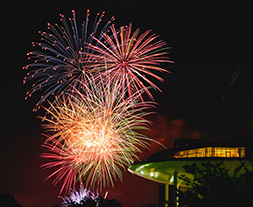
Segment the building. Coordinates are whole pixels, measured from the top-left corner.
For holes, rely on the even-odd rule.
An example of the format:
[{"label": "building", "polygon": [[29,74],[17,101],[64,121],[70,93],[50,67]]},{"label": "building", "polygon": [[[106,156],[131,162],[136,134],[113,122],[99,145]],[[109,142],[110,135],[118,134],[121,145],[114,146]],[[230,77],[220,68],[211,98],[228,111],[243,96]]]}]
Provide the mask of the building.
[{"label": "building", "polygon": [[[184,181],[178,178],[182,175],[186,175],[191,178],[191,175],[185,172],[184,167],[186,164],[190,165],[194,163],[199,167],[201,167],[201,163],[208,161],[213,162],[213,163],[222,161],[227,169],[232,169],[228,172],[233,173],[235,168],[237,168],[243,160],[247,168],[252,170],[252,165],[249,161],[253,160],[253,136],[240,136],[242,137],[237,137],[220,141],[195,140],[183,139],[176,140],[174,144],[174,148],[163,150],[157,153],[153,154],[147,159],[141,162],[137,162],[128,168],[129,171],[134,174],[147,179],[164,184],[165,188],[164,192],[165,196],[165,206],[168,206],[169,198],[169,189],[171,184],[175,188],[179,188],[180,186],[184,186]],[[176,206],[176,200],[170,201]]]}]

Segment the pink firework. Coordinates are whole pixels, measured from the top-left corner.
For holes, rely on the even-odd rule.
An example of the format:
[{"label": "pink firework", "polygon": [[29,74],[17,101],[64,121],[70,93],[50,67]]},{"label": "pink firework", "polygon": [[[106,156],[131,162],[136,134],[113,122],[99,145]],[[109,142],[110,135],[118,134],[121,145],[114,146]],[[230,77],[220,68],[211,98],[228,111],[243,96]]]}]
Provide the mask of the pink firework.
[{"label": "pink firework", "polygon": [[41,157],[54,160],[50,162],[43,165],[41,166],[44,168],[50,168],[59,167],[46,179],[56,176],[56,177],[53,183],[55,185],[60,181],[62,181],[62,186],[60,191],[60,195],[64,189],[65,188],[66,189],[65,194],[69,193],[69,189],[73,188],[75,183],[78,179],[78,171],[79,173],[81,167],[80,163],[80,159],[73,148],[66,146],[65,146],[55,139],[51,139],[51,143],[47,142],[43,145],[48,151],[47,153],[43,153],[42,152]]},{"label": "pink firework", "polygon": [[[160,63],[164,62],[173,63],[173,61],[170,61],[165,50],[166,42],[162,40],[156,40],[159,36],[154,34],[150,35],[151,30],[149,30],[139,36],[139,28],[131,36],[132,26],[130,22],[129,26],[121,27],[119,32],[115,29],[114,25],[110,26],[112,36],[102,32],[104,42],[95,37],[93,37],[99,45],[96,45],[89,43],[88,46],[93,53],[91,54],[83,52],[87,55],[96,59],[96,63],[94,64],[98,70],[102,72],[104,77],[110,77],[110,81],[119,82],[124,79],[123,85],[124,84],[128,86],[128,93],[131,97],[132,93],[138,92],[138,90],[145,88],[145,91],[151,99],[153,97],[149,90],[145,85],[144,82],[156,89],[160,90],[147,76],[163,81],[163,79],[151,71],[170,72],[160,67]],[[87,61],[84,57],[83,62]]]}]

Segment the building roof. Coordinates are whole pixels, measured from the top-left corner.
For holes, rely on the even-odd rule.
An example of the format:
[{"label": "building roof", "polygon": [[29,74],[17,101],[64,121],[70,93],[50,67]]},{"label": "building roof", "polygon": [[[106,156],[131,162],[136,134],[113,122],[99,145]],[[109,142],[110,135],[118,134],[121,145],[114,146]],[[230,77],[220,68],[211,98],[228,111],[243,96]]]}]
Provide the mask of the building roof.
[{"label": "building roof", "polygon": [[[245,147],[246,149],[246,156],[245,154],[246,159],[253,159],[253,136],[241,136],[239,137],[233,137],[231,138],[218,141],[214,141],[199,139],[179,139],[175,140],[174,144],[174,148],[168,149],[163,150],[153,154],[148,158],[143,161],[164,161],[172,159],[176,152],[193,149],[211,147]],[[215,158],[211,158],[209,159],[213,159]]]},{"label": "building roof", "polygon": [[[252,162],[247,162],[253,160],[252,152],[253,140],[253,136],[242,136],[215,142],[204,140],[175,140],[175,148],[163,150],[157,153],[150,155],[150,157],[141,162],[137,162],[132,165],[127,169],[132,173],[147,179],[162,183],[174,183],[174,172],[177,172],[179,176],[187,174],[188,176],[192,176],[185,172],[184,166],[187,164],[190,165],[194,163],[200,167],[202,162],[210,161],[215,163],[223,161],[224,165],[227,169],[231,169],[229,173],[233,173],[235,168],[241,165],[242,160],[248,163],[245,164],[248,169],[253,169]],[[241,149],[245,150],[245,154],[243,156],[231,157],[196,157],[184,158],[186,157],[181,158],[175,155],[180,152],[193,150],[198,151],[195,149],[204,149],[202,148],[217,150],[241,150]],[[180,180],[179,183],[184,181]]]}]

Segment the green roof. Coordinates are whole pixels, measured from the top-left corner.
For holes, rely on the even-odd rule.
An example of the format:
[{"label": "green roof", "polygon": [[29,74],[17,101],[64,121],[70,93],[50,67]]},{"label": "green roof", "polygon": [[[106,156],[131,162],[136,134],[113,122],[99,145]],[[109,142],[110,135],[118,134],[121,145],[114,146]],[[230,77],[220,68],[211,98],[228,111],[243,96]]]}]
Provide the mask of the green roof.
[{"label": "green roof", "polygon": [[[208,160],[200,158],[198,159],[176,159],[167,161],[153,162],[147,162],[149,161],[136,163],[129,167],[128,170],[132,173],[139,176],[156,182],[163,183],[173,184],[174,180],[174,172],[178,172],[178,177],[181,175],[188,175],[188,177],[191,177],[191,175],[185,172],[184,165],[191,165],[195,163],[200,169],[203,166],[200,164]],[[224,165],[227,169],[230,169],[229,173],[232,177],[235,169],[240,166],[242,161],[237,159],[230,159],[232,160],[224,159],[207,159],[214,164],[218,162],[223,161]],[[252,165],[249,161],[245,161],[245,165],[249,170],[253,170],[253,166]],[[184,184],[182,180],[178,179],[178,183],[182,185]],[[243,168],[239,173],[239,174],[245,172]]]}]

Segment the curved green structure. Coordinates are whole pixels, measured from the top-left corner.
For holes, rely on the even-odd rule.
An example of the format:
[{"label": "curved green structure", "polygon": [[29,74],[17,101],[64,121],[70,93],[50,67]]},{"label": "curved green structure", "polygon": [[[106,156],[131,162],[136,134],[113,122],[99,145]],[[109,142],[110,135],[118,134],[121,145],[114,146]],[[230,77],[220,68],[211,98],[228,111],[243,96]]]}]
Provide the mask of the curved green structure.
[{"label": "curved green structure", "polygon": [[[242,159],[238,160],[218,159],[220,160],[214,159],[183,159],[177,158],[179,159],[173,159],[166,161],[157,161],[149,162],[147,161],[136,163],[129,167],[128,170],[132,173],[141,177],[157,182],[165,184],[174,184],[174,174],[176,171],[179,178],[181,174],[182,175],[186,175],[191,178],[191,174],[185,172],[184,165],[191,165],[195,163],[200,169],[201,167],[201,163],[208,161],[210,161],[214,163],[222,161],[227,169],[230,169],[229,173],[233,174],[235,169],[240,166],[242,161],[244,161],[246,166],[249,170],[253,170],[252,165],[251,163],[246,160]],[[178,185],[184,185],[183,181],[178,178]],[[240,172],[241,173],[245,172],[243,168]]]},{"label": "curved green structure", "polygon": [[[213,142],[202,140],[176,140],[174,148],[161,151],[152,155],[147,159],[141,162],[137,162],[128,168],[130,172],[146,179],[165,184],[165,206],[168,206],[168,186],[173,184],[175,188],[186,183],[179,177],[182,175],[187,175],[187,177],[191,178],[191,174],[185,172],[184,166],[189,165],[196,164],[198,168],[202,167],[201,163],[209,161],[214,164],[222,161],[226,169],[229,169],[229,174],[233,175],[236,168],[243,164],[249,170],[253,170],[253,145],[252,143],[253,137],[249,136],[242,137],[238,137],[227,140],[217,142]],[[245,172],[245,168],[241,168],[237,175]],[[174,201],[174,206],[177,206],[176,201]]]}]

